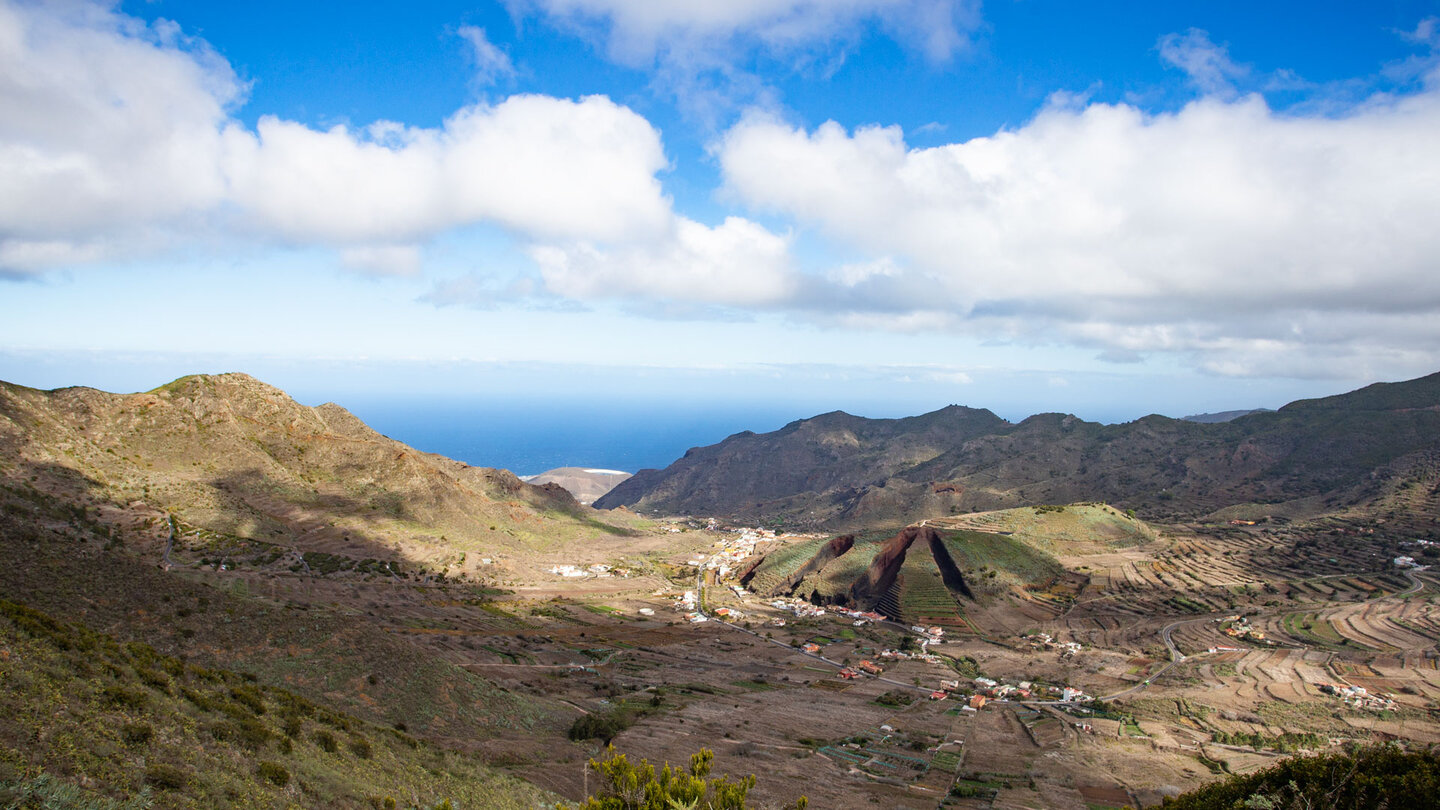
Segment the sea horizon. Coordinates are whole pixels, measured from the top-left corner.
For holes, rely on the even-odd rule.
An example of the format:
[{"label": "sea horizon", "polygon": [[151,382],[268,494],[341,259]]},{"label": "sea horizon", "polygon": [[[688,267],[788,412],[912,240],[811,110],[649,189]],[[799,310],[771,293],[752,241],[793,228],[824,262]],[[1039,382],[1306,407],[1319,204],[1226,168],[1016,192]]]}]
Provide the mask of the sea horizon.
[{"label": "sea horizon", "polygon": [[663,469],[694,447],[710,445],[742,431],[768,432],[807,415],[797,411],[738,406],[710,408],[682,405],[475,400],[471,401],[353,402],[345,406],[376,431],[423,451],[440,454],[471,465],[506,469],[520,476],[533,476],[562,466],[634,472],[647,468]]}]

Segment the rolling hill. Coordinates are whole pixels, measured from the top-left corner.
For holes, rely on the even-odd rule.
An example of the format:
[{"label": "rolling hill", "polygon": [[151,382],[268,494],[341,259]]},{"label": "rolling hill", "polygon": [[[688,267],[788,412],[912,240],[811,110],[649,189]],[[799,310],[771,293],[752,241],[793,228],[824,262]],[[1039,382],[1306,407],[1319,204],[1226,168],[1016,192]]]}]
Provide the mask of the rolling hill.
[{"label": "rolling hill", "polygon": [[627,534],[623,515],[601,520],[558,485],[529,486],[507,471],[473,467],[438,455],[423,453],[375,432],[339,405],[302,406],[279,390],[242,374],[188,376],[144,394],[112,394],[82,387],[43,391],[0,383],[0,477],[29,482],[35,489],[71,501],[93,501],[101,509],[130,508],[136,521],[171,513],[187,527],[223,536],[268,543],[284,549],[383,561],[404,559],[412,571],[476,576],[478,556],[526,555],[597,535]]}]

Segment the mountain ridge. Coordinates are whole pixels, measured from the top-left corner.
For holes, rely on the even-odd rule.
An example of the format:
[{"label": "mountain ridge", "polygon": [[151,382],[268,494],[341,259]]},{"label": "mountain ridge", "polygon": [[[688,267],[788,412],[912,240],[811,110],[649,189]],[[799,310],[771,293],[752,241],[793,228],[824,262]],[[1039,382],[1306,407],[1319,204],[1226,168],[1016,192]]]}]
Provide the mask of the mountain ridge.
[{"label": "mountain ridge", "polygon": [[[1440,372],[1407,382],[1374,384],[1349,393],[1293,402],[1276,411],[1252,413],[1227,422],[1202,424],[1153,414],[1121,425],[1105,425],[1058,413],[1035,414],[1015,424],[978,409],[953,407],[896,421],[851,417],[842,428],[832,414],[795,422],[771,434],[738,434],[710,447],[693,449],[664,470],[643,470],[596,502],[599,508],[620,507],[678,514],[710,514],[734,519],[848,530],[980,510],[1101,499],[1156,517],[1191,519],[1243,504],[1320,501],[1324,507],[1339,508],[1376,495],[1378,482],[1370,477],[1411,457],[1427,471],[1426,452],[1440,446],[1440,377]],[[756,471],[746,478],[741,473],[748,465]]]}]

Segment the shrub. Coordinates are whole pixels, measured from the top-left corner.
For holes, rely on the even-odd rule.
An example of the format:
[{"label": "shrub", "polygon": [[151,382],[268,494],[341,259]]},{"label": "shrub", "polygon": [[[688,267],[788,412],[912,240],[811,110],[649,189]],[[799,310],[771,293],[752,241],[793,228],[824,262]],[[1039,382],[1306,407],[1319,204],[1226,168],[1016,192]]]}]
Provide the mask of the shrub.
[{"label": "shrub", "polygon": [[153,738],[154,734],[153,728],[149,725],[144,723],[137,723],[133,724],[126,724],[121,731],[121,737],[128,745],[143,745],[148,743]]},{"label": "shrub", "polygon": [[334,735],[327,731],[322,730],[317,732],[313,735],[313,740],[320,748],[328,753],[336,753],[338,750],[338,743]]},{"label": "shrub", "polygon": [[[756,782],[753,775],[734,781],[725,776],[709,777],[714,753],[704,748],[691,757],[689,769],[666,765],[659,772],[646,760],[634,763],[611,747],[607,749],[605,760],[590,760],[589,766],[600,778],[601,783],[598,795],[587,799],[578,806],[579,810],[604,810],[611,808],[639,806],[630,801],[630,797],[644,797],[646,806],[687,807],[703,806],[717,810],[745,810],[747,794]],[[805,797],[800,797],[786,810],[805,810],[809,803]],[[562,803],[560,807],[570,809],[570,805]]]},{"label": "shrub", "polygon": [[576,741],[591,739],[599,739],[607,742],[619,733],[633,724],[635,718],[628,712],[617,709],[609,712],[583,715],[575,720],[568,733],[570,739]]},{"label": "shrub", "polygon": [[188,775],[178,767],[161,763],[156,763],[147,767],[144,779],[146,784],[158,789],[176,791],[183,789],[189,781]]},{"label": "shrub", "polygon": [[1203,810],[1254,807],[1323,807],[1335,810],[1387,807],[1393,810],[1431,808],[1440,789],[1440,755],[1426,750],[1407,752],[1396,747],[1381,745],[1350,752],[1288,758],[1269,768],[1202,787],[1175,799],[1166,798],[1161,806],[1178,810]]},{"label": "shrub", "polygon": [[253,719],[224,721],[213,724],[208,728],[211,734],[216,740],[235,743],[252,750],[257,750],[265,745],[274,735],[264,724]]},{"label": "shrub", "polygon": [[258,773],[260,777],[279,787],[284,787],[288,784],[290,777],[288,770],[283,766],[278,763],[267,761],[261,761],[258,766]]},{"label": "shrub", "polygon": [[118,685],[110,685],[101,690],[101,697],[107,703],[115,707],[134,709],[143,709],[148,703],[148,697],[143,691],[131,689]]},{"label": "shrub", "polygon": [[141,666],[136,666],[136,673],[141,682],[157,691],[168,695],[172,693],[170,678],[163,672]]},{"label": "shrub", "polygon": [[914,702],[915,698],[912,694],[901,690],[891,690],[882,694],[875,699],[875,702],[882,705],[894,707],[900,707],[907,706]]},{"label": "shrub", "polygon": [[350,741],[349,746],[351,751],[357,758],[364,759],[370,759],[373,754],[373,749],[371,743],[366,739],[362,737],[357,737]]},{"label": "shrub", "polygon": [[259,690],[252,686],[244,685],[230,689],[230,697],[238,703],[244,706],[256,715],[263,715],[266,711],[263,698]]}]

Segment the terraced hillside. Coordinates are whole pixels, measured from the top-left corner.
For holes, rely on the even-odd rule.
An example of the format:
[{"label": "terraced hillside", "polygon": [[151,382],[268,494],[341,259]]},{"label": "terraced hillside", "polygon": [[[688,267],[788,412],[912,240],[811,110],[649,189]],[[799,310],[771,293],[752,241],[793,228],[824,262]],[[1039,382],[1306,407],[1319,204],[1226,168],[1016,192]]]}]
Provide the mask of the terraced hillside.
[{"label": "terraced hillside", "polygon": [[[893,535],[877,532],[789,544],[769,553],[743,579],[750,589],[764,595],[798,596],[820,604],[844,604],[878,611],[896,620],[968,628],[962,616],[1004,597],[1008,601],[1031,602],[1064,578],[1065,570],[1050,549],[1120,547],[1148,535],[1145,525],[1099,504],[979,515],[953,524],[913,526]],[[1023,533],[1004,528],[1021,527]]]}]

